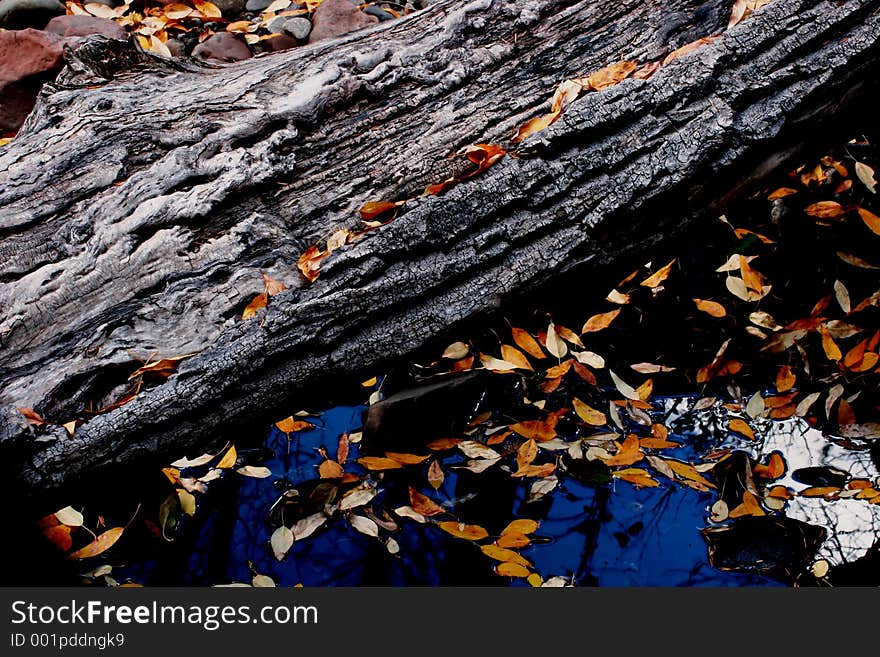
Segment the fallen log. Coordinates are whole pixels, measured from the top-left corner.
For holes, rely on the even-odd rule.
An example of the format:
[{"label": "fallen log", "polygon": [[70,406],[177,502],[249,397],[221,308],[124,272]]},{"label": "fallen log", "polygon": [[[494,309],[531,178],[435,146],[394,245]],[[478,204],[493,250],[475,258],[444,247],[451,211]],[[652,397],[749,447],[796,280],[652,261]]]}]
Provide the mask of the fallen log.
[{"label": "fallen log", "polygon": [[[880,0],[775,0],[727,31],[732,3],[723,1],[442,0],[427,10],[335,40],[217,68],[173,63],[96,39],[74,54],[56,83],[46,88],[19,136],[0,155],[0,438],[4,463],[23,487],[50,493],[110,467],[199,451],[212,441],[234,438],[242,426],[290,412],[315,390],[371,372],[414,351],[438,335],[579,268],[594,267],[684,229],[796,154],[806,139],[849,127],[875,88],[880,66]],[[557,83],[621,60],[660,62],[676,48],[719,33],[721,37],[663,65],[649,79],[631,79],[575,100],[554,125],[524,141],[518,154],[436,196],[419,197],[422,188],[450,176],[450,153],[475,142],[505,145],[519,124],[543,113]],[[365,201],[409,199],[394,221],[337,250],[323,262],[319,280],[309,285],[295,269],[299,254],[340,227],[357,228]],[[142,361],[191,353],[174,375],[114,409],[95,414],[88,410],[113,405]],[[256,318],[241,320],[242,311],[263,288],[262,272],[288,285]],[[71,437],[57,425],[31,426],[16,408],[32,408],[54,424],[84,418]]]}]

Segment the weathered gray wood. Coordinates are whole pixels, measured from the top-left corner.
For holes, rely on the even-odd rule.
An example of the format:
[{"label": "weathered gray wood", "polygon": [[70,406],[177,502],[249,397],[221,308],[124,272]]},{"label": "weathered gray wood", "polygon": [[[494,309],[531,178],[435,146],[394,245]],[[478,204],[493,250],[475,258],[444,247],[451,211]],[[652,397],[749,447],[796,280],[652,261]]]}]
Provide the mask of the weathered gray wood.
[{"label": "weathered gray wood", "polygon": [[[357,209],[364,201],[406,198],[449,175],[448,153],[473,142],[506,143],[516,125],[542,111],[557,82],[622,59],[655,60],[681,45],[725,29],[731,3],[718,0],[520,0],[441,0],[429,10],[334,41],[210,70],[187,65],[180,71],[141,55],[138,72],[95,86],[114,66],[88,67],[88,55],[43,96],[22,133],[0,156],[0,402],[0,438],[17,476],[32,487],[51,491],[92,472],[132,460],[193,451],[216,439],[234,438],[237,426],[294,407],[309,391],[411,353],[432,337],[586,262],[600,263],[703,214],[708,204],[736,191],[748,170],[759,176],[786,158],[808,121],[812,131],[856,108],[875,82],[880,62],[880,0],[776,0],[714,42],[661,68],[649,81],[631,80],[576,101],[553,127],[527,141],[521,158],[509,159],[443,195],[409,202],[395,221],[329,257],[316,284],[304,285],[294,267],[300,252],[338,227],[358,225]],[[86,404],[110,400],[108,393],[149,355],[167,356],[198,351],[176,375],[117,410],[91,418],[70,439],[58,428],[37,442],[12,407],[27,405],[59,423],[80,415]],[[261,288],[261,270],[292,288],[273,298],[264,320],[240,321],[240,311]]]}]

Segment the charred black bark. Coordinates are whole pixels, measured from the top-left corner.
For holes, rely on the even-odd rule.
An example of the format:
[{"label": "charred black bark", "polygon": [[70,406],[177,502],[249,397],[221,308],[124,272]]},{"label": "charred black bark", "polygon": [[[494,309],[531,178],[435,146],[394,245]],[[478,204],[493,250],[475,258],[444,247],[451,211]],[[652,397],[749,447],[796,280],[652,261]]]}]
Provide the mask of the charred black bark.
[{"label": "charred black bark", "polygon": [[[87,52],[41,99],[21,134],[0,157],[0,431],[14,474],[31,489],[53,490],[103,468],[138,459],[190,452],[213,440],[230,438],[246,422],[279,414],[320,385],[361,374],[414,351],[438,334],[585,264],[599,267],[623,250],[639,248],[717,209],[717,205],[789,158],[805,138],[859,111],[880,70],[880,0],[776,0],[727,32],[730,1],[442,0],[431,9],[345,38],[215,69],[171,66],[133,55],[134,76]],[[575,101],[555,125],[524,142],[522,152],[444,194],[409,201],[394,222],[331,254],[316,284],[304,284],[294,266],[301,252],[337,228],[358,225],[357,208],[366,201],[406,199],[449,175],[448,153],[474,142],[506,144],[517,125],[543,111],[557,83],[623,59],[657,61],[679,46],[723,31],[721,38],[663,66],[648,80],[632,79]],[[14,407],[30,407],[59,423],[113,400],[140,359],[191,353],[176,374],[118,409],[88,418],[71,439],[58,427],[37,438]],[[272,298],[264,318],[241,321],[241,309],[262,290],[261,271],[292,288]]]}]

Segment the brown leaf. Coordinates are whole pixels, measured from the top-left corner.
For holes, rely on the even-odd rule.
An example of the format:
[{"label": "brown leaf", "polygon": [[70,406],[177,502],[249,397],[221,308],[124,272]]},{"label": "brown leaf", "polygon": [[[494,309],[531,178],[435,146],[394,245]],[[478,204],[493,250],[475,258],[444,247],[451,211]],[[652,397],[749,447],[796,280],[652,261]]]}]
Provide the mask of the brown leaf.
[{"label": "brown leaf", "polygon": [[710,44],[720,36],[703,37],[678,48],[670,53],[663,59],[662,64],[664,66],[675,60],[688,54],[698,49],[704,45]]},{"label": "brown leaf", "polygon": [[445,510],[431,499],[410,486],[409,489],[409,495],[411,503],[411,508],[422,515],[430,517],[439,514],[446,514]]},{"label": "brown leaf", "polygon": [[402,453],[390,452],[386,452],[385,456],[398,462],[404,465],[417,465],[427,460],[428,456],[426,455],[417,455]]},{"label": "brown leaf", "polygon": [[557,120],[560,115],[559,113],[549,113],[541,116],[530,119],[518,127],[515,134],[511,139],[512,143],[516,144],[520,143],[530,136],[544,130]]},{"label": "brown leaf", "polygon": [[459,444],[463,442],[463,439],[455,438],[443,438],[441,439],[437,439],[430,442],[426,445],[430,450],[439,451],[453,449]]},{"label": "brown leaf", "polygon": [[620,308],[607,312],[594,315],[587,320],[584,325],[581,332],[586,333],[597,332],[603,330],[609,326],[620,313]]},{"label": "brown leaf", "polygon": [[611,472],[613,477],[622,479],[637,486],[644,487],[654,487],[659,486],[658,482],[652,478],[646,470],[639,468],[626,468]]},{"label": "brown leaf", "polygon": [[427,478],[430,485],[437,491],[442,485],[445,479],[445,475],[438,460],[432,460],[427,473]]},{"label": "brown leaf", "polygon": [[307,249],[299,258],[297,264],[298,269],[308,281],[313,283],[318,278],[321,261],[330,255],[329,251],[324,251],[316,244]]},{"label": "brown leaf", "polygon": [[344,464],[348,458],[350,442],[348,433],[344,432],[339,438],[337,446],[336,461],[341,464]]},{"label": "brown leaf", "polygon": [[139,368],[128,377],[130,380],[140,375],[148,373],[164,378],[169,376],[175,371],[182,360],[192,357],[194,353],[165,358],[159,360],[142,366]]},{"label": "brown leaf", "polygon": [[547,422],[538,420],[530,420],[509,425],[509,428],[525,438],[529,439],[533,439],[539,442],[545,442],[551,440],[557,436],[555,426]]},{"label": "brown leaf", "polygon": [[31,408],[18,408],[19,412],[27,419],[29,423],[35,426],[40,426],[46,423],[45,422],[42,417]]},{"label": "brown leaf", "polygon": [[742,499],[743,499],[743,503],[729,512],[729,518],[735,518],[743,516],[763,516],[767,514],[761,507],[755,495],[748,491],[744,491]]},{"label": "brown leaf", "polygon": [[378,219],[384,215],[390,215],[386,218],[390,221],[393,220],[399,208],[403,203],[402,201],[394,202],[376,201],[364,204],[359,210],[361,216],[364,221],[373,221]]},{"label": "brown leaf", "polygon": [[609,466],[620,466],[631,465],[641,460],[645,455],[641,452],[639,440],[635,434],[629,434],[621,444],[616,454],[609,458],[601,459]]},{"label": "brown leaf", "polygon": [[521,468],[511,475],[514,477],[531,477],[542,478],[550,476],[556,469],[556,463],[544,463],[546,464],[534,465],[528,465]]},{"label": "brown leaf", "polygon": [[357,459],[358,463],[359,463],[368,470],[375,471],[397,469],[404,468],[403,464],[398,461],[389,458],[365,456]]},{"label": "brown leaf", "polygon": [[619,61],[592,73],[588,76],[583,84],[586,88],[598,91],[617,84],[627,78],[635,71],[638,66],[638,62],[634,61]]},{"label": "brown leaf", "polygon": [[517,451],[517,463],[518,469],[520,469],[531,464],[534,460],[538,453],[538,447],[536,441],[530,438],[521,444]]}]

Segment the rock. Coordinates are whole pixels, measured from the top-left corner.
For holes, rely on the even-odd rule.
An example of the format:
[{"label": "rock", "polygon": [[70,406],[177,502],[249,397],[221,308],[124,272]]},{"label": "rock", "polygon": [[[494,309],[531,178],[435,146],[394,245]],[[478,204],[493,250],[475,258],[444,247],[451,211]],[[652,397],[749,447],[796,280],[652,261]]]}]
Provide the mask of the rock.
[{"label": "rock", "polygon": [[270,5],[273,0],[247,0],[245,7],[246,11],[251,12],[262,12]]},{"label": "rock", "polygon": [[324,0],[315,12],[313,19],[313,24],[309,42],[314,43],[321,40],[331,38],[370,26],[379,22],[375,16],[370,16],[364,13],[347,0]]},{"label": "rock", "polygon": [[46,82],[53,80],[62,67],[64,38],[56,34],[28,28],[18,31],[0,31],[0,132],[8,131],[16,132],[32,109],[39,89]]},{"label": "rock", "polygon": [[301,41],[305,41],[308,37],[312,29],[312,23],[308,19],[301,17],[293,17],[284,21],[282,28],[283,32]]},{"label": "rock", "polygon": [[394,15],[380,8],[373,5],[369,5],[362,11],[368,15],[375,16],[378,20],[383,22],[395,19]]},{"label": "rock", "polygon": [[239,61],[252,57],[252,53],[244,41],[231,33],[225,32],[219,32],[194,48],[192,55],[198,58],[229,62]]},{"label": "rock", "polygon": [[245,11],[247,0],[212,0],[215,5],[221,10],[223,17],[230,20],[236,18]]},{"label": "rock", "polygon": [[280,16],[275,18],[268,22],[267,27],[270,33],[281,33],[283,29],[283,26],[287,19],[284,17]]},{"label": "rock", "polygon": [[752,573],[769,576],[786,581],[792,581],[808,567],[827,534],[825,528],[783,516],[768,516],[744,516],[727,525],[703,529],[701,532],[709,547],[709,555],[711,566],[724,570]]},{"label": "rock", "polygon": [[277,34],[269,38],[259,42],[259,46],[263,52],[275,52],[294,48],[299,46],[299,42],[297,40],[286,34]]},{"label": "rock", "polygon": [[8,29],[41,28],[54,16],[64,15],[66,11],[64,5],[57,0],[0,0],[0,26]]},{"label": "rock", "polygon": [[46,25],[45,30],[65,37],[81,37],[96,34],[116,39],[127,40],[128,36],[124,28],[112,20],[90,16],[73,15],[56,16]]},{"label": "rock", "polygon": [[174,38],[169,38],[165,44],[168,49],[174,57],[181,57],[186,55],[186,48],[184,42],[178,39]]}]

